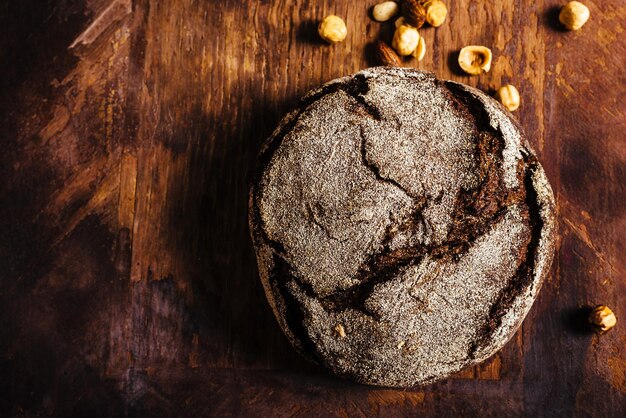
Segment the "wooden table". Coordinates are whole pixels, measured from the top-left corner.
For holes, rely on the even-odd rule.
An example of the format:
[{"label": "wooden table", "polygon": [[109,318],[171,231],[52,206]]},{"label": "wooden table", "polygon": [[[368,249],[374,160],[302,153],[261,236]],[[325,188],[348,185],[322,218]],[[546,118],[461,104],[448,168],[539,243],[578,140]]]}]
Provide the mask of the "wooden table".
[{"label": "wooden table", "polygon": [[[247,184],[258,146],[303,93],[323,82],[372,65],[372,41],[391,38],[391,24],[381,25],[368,17],[374,1],[46,0],[21,0],[0,4],[1,102],[0,213],[0,415],[157,416],[568,416],[623,416],[626,412],[626,342],[625,263],[626,199],[626,4],[625,0],[587,1],[592,19],[579,32],[564,32],[558,23],[559,0],[447,1],[450,13],[443,27],[420,30],[428,45],[425,60],[405,63],[490,91],[509,81],[520,89],[523,103],[517,114],[553,185],[560,213],[558,250],[551,273],[522,328],[505,348],[488,362],[440,383],[402,391],[362,386],[337,379],[298,358],[277,326],[262,292],[247,226]],[[495,56],[491,72],[476,78],[458,74],[456,52],[467,43],[490,46]],[[616,328],[601,338],[585,330],[586,307],[600,303],[611,305],[620,319]],[[331,47],[317,39],[316,23],[328,13],[344,17],[350,30],[345,42]]]}]

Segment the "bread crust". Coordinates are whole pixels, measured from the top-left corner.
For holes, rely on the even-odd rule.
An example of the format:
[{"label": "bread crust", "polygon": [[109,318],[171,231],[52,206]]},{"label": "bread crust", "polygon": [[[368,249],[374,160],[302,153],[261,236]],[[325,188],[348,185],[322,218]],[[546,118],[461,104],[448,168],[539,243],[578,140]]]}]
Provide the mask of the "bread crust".
[{"label": "bread crust", "polygon": [[404,387],[433,382],[490,357],[512,337],[531,307],[552,262],[556,230],[554,197],[547,179],[519,125],[502,106],[479,90],[454,82],[437,80],[432,74],[411,69],[378,67],[330,82],[304,96],[297,108],[285,117],[261,149],[249,196],[249,223],[265,293],[283,331],[299,353],[341,376],[372,385]]}]

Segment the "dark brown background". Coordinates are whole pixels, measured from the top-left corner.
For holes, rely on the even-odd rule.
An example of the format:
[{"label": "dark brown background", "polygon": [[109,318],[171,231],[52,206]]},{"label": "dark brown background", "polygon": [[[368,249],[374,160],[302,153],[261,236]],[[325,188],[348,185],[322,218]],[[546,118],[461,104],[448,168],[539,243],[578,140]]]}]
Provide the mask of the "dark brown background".
[{"label": "dark brown background", "polygon": [[[560,238],[552,272],[522,328],[502,351],[486,363],[440,383],[404,391],[367,387],[336,379],[297,357],[279,330],[262,293],[247,227],[247,182],[258,146],[301,95],[318,84],[372,65],[370,42],[391,32],[367,16],[374,1],[26,0],[1,2],[0,133],[0,415],[283,416],[462,416],[623,416],[626,407],[625,196],[626,1],[588,1],[592,18],[580,32],[563,32],[557,22],[559,0],[447,1],[451,12],[443,27],[422,29],[428,48],[425,60],[409,64],[489,91],[508,81],[521,90],[523,105],[517,113],[552,182],[560,213]],[[485,44],[494,50],[493,71],[478,78],[458,74],[454,52],[466,44]],[[622,318],[615,329],[601,338],[585,331],[585,306],[606,303]],[[331,12],[345,18],[350,32],[344,44],[325,45],[316,37],[316,22]]]}]

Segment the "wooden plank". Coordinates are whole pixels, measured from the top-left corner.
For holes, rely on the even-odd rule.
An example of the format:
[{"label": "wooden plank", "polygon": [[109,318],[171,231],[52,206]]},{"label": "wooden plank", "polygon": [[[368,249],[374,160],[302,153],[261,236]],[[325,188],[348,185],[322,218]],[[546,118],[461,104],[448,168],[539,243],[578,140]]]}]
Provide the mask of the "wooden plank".
[{"label": "wooden plank", "polygon": [[[443,27],[421,29],[428,48],[424,61],[405,63],[491,92],[505,82],[519,87],[523,106],[516,112],[553,185],[560,214],[559,246],[552,271],[522,328],[498,355],[445,381],[408,391],[372,388],[337,379],[299,358],[281,333],[263,295],[247,230],[247,185],[258,147],[300,96],[321,83],[374,64],[371,42],[392,37],[391,25],[381,25],[368,17],[372,2],[295,0],[201,2],[193,0],[95,0],[70,2],[25,0],[0,6],[0,25],[7,31],[0,41],[0,115],[3,152],[0,156],[0,312],[0,409],[10,414],[118,415],[395,416],[421,415],[444,416],[622,416],[626,406],[626,332],[619,319],[626,312],[624,271],[626,131],[625,97],[626,2],[618,0],[590,3],[591,19],[579,32],[563,32],[558,23],[559,0],[496,2],[448,1],[449,15]],[[455,53],[467,43],[491,46],[495,57],[491,72],[477,78],[458,72]],[[584,332],[584,309],[599,303],[609,304],[618,314],[618,327],[601,337]],[[345,42],[332,46],[318,40],[316,23],[331,12],[345,18],[349,31]]]}]

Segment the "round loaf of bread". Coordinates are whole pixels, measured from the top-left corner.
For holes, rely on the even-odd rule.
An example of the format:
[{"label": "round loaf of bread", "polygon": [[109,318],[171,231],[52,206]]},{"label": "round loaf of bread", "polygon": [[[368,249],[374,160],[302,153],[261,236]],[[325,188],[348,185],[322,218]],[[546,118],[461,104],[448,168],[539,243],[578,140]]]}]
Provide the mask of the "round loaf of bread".
[{"label": "round loaf of bread", "polygon": [[554,249],[555,229],[554,198],[543,169],[528,146],[520,128],[504,108],[482,92],[462,84],[436,79],[432,74],[409,69],[376,67],[333,81],[307,94],[262,146],[250,193],[250,227],[256,250],[260,275],[269,301],[284,333],[300,353],[337,374],[367,384],[402,387],[438,380],[491,356],[510,339],[528,312],[549,269]]}]

